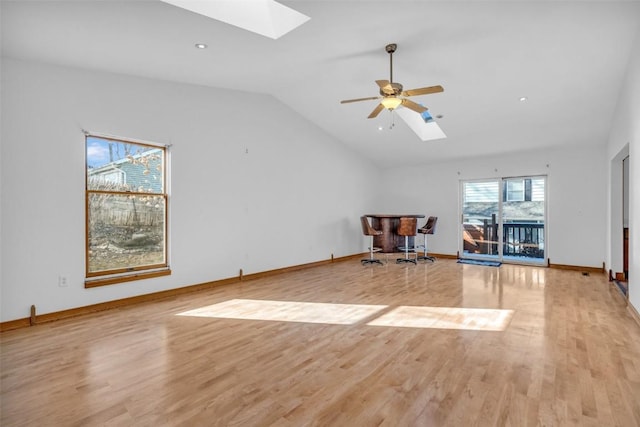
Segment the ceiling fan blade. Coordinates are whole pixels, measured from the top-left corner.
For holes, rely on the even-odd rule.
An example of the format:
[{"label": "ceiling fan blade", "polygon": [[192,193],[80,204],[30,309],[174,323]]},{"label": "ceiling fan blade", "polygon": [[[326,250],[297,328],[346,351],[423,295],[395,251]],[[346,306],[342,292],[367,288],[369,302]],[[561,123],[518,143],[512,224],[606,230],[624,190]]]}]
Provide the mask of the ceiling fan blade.
[{"label": "ceiling fan blade", "polygon": [[419,113],[423,113],[423,112],[428,110],[427,108],[420,105],[412,101],[407,99],[403,99],[402,101],[402,105],[410,109]]},{"label": "ceiling fan blade", "polygon": [[366,98],[360,98],[356,99],[342,100],[340,103],[342,104],[355,102],[371,100],[376,100],[380,98],[381,97],[368,97]]},{"label": "ceiling fan blade", "polygon": [[377,80],[376,82],[380,88],[380,93],[386,96],[395,96],[399,95],[399,94],[402,89],[402,85],[398,83],[394,83],[386,80]]},{"label": "ceiling fan blade", "polygon": [[404,96],[412,96],[423,95],[442,92],[444,91],[443,87],[439,85],[428,87],[427,87],[403,91],[401,95]]},{"label": "ceiling fan blade", "polygon": [[377,106],[371,113],[368,117],[370,120],[370,118],[374,118],[384,109],[384,105],[382,104],[378,104]]}]

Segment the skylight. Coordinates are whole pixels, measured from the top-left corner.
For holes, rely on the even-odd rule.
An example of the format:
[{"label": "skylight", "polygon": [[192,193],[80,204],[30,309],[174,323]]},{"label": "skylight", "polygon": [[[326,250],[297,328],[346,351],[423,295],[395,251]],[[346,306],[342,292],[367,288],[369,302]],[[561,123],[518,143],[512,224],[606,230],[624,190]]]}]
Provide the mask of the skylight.
[{"label": "skylight", "polygon": [[416,112],[406,108],[397,108],[396,112],[407,124],[422,141],[436,140],[446,138],[446,136],[437,123],[433,119],[431,115],[426,111],[421,114],[416,114]]},{"label": "skylight", "polygon": [[296,11],[273,0],[161,0],[164,2],[235,26],[273,39],[277,39],[306,22],[310,18]]}]

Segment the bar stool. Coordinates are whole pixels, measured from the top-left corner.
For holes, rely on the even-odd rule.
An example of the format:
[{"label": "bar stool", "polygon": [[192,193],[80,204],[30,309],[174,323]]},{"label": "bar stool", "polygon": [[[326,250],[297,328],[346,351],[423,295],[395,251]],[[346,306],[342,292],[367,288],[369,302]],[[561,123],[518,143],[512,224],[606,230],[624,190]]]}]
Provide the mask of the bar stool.
[{"label": "bar stool", "polygon": [[368,220],[366,216],[360,216],[363,234],[370,237],[370,244],[369,248],[370,254],[370,258],[361,260],[362,265],[377,263],[383,265],[383,262],[373,257],[373,253],[381,251],[381,248],[374,248],[373,243],[373,237],[384,234],[381,230],[376,230],[370,225]]},{"label": "bar stool", "polygon": [[427,221],[425,225],[417,230],[419,234],[420,233],[424,235],[424,245],[420,247],[424,248],[424,256],[418,256],[417,259],[420,260],[428,260],[435,263],[435,257],[429,256],[427,254],[427,235],[429,234],[434,235],[437,221],[438,217],[430,216]]},{"label": "bar stool", "polygon": [[[408,262],[412,263],[417,264],[417,254],[414,247],[409,247],[409,237],[416,237],[417,218],[401,217],[398,225],[396,234],[405,238],[405,243],[403,247],[398,247],[398,249],[404,252],[404,258],[398,258],[395,263],[403,263]],[[416,255],[416,259],[409,259],[409,253],[413,253]]]}]

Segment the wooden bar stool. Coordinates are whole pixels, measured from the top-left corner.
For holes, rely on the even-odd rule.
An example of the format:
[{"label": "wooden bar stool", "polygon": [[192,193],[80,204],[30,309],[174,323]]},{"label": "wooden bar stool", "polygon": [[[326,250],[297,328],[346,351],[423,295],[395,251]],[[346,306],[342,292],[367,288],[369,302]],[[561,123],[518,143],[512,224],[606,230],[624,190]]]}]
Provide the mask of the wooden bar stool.
[{"label": "wooden bar stool", "polygon": [[[405,240],[404,246],[397,248],[404,252],[404,258],[398,258],[395,263],[404,263],[408,262],[412,263],[417,264],[417,254],[414,247],[409,247],[409,237],[415,237],[417,233],[416,231],[417,227],[417,218],[401,217],[397,228],[397,235],[404,236]],[[412,253],[416,255],[416,258],[414,259],[409,258],[409,253]]]},{"label": "wooden bar stool", "polygon": [[424,249],[424,255],[416,257],[419,260],[427,260],[435,263],[435,257],[429,256],[427,254],[427,235],[429,234],[434,235],[437,221],[438,217],[430,216],[427,221],[425,225],[417,230],[420,233],[424,235],[424,246],[422,246]]},{"label": "wooden bar stool", "polygon": [[373,237],[378,236],[383,234],[383,231],[374,229],[369,223],[367,216],[361,216],[361,222],[363,234],[370,237],[370,247],[369,245],[370,258],[361,260],[362,265],[377,263],[383,265],[383,262],[378,259],[374,259],[373,253],[381,251],[381,248],[374,248],[373,243]]}]

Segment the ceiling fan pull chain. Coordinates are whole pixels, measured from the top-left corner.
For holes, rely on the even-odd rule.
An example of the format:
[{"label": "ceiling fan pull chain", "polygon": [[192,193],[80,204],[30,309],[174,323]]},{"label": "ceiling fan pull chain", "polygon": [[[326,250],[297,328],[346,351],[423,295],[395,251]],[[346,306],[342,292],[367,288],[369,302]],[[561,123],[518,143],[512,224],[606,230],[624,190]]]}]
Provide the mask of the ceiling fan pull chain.
[{"label": "ceiling fan pull chain", "polygon": [[390,122],[389,129],[392,131],[395,125],[395,117],[394,110],[390,110],[391,115],[390,118]]}]

